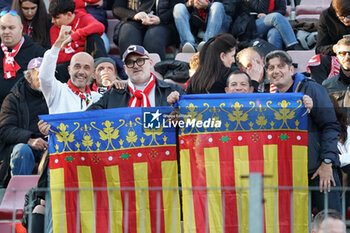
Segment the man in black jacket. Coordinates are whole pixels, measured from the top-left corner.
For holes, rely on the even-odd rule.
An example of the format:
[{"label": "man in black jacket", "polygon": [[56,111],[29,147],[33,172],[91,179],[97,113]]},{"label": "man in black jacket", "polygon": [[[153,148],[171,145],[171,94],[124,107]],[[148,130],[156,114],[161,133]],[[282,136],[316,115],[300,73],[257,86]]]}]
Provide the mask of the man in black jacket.
[{"label": "man in black jacket", "polygon": [[173,91],[177,91],[181,94],[184,94],[184,90],[177,85],[165,82],[156,78],[151,70],[153,63],[149,56],[149,54],[142,46],[136,45],[130,45],[123,54],[124,68],[129,78],[126,88],[122,89],[117,89],[113,88],[108,91],[101,97],[99,101],[90,106],[88,110],[106,109],[122,107],[144,107],[165,106],[169,105],[166,100],[167,96]]},{"label": "man in black jacket", "polygon": [[43,135],[39,132],[37,124],[39,120],[38,115],[48,114],[48,109],[42,93],[40,90],[40,83],[38,77],[38,70],[41,64],[42,58],[35,58],[30,61],[25,72],[25,79],[21,79],[16,85],[9,95],[5,99],[2,106],[0,114],[0,138],[3,143],[5,143],[5,154],[1,153],[4,157],[4,161],[10,161],[11,175],[27,175],[31,174],[35,166],[35,162],[39,162],[43,152],[47,149],[48,144]]},{"label": "man in black jacket", "polygon": [[15,84],[19,80],[23,77],[23,72],[32,58],[38,57],[42,57],[44,53],[45,49],[39,45],[32,42],[30,38],[26,36],[22,36],[23,26],[20,18],[15,11],[11,11],[1,16],[0,21],[0,35],[1,39],[0,62],[0,107],[4,99],[11,89]]}]

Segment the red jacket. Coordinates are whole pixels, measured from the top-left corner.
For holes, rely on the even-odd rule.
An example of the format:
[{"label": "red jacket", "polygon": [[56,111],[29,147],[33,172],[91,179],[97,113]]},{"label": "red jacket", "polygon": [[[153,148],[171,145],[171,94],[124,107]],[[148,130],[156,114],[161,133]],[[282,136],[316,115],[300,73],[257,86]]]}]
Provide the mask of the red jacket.
[{"label": "red jacket", "polygon": [[[85,42],[88,35],[96,33],[101,36],[104,32],[105,28],[103,24],[98,21],[91,15],[81,10],[78,10],[73,13],[75,13],[75,17],[73,21],[68,25],[72,27],[73,34],[71,34],[72,42],[68,44],[64,50],[60,51],[57,63],[59,64],[70,60],[73,55],[84,50]],[[57,39],[59,34],[60,29],[55,25],[53,25],[50,30],[51,45],[53,45]]]}]

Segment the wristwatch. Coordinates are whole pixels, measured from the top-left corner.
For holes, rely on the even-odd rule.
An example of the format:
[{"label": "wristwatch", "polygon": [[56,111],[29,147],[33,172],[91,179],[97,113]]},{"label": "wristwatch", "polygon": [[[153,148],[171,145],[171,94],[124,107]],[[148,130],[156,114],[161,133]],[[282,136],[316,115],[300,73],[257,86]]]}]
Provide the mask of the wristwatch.
[{"label": "wristwatch", "polygon": [[332,162],[332,160],[330,159],[325,158],[327,159],[323,159],[323,162],[326,164],[331,164]]}]

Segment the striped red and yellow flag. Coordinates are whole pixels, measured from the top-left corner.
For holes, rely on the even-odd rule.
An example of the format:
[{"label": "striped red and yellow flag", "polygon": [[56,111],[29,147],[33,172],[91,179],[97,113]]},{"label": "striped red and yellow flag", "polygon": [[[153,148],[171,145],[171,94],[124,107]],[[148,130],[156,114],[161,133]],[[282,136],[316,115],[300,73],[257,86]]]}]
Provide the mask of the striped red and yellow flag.
[{"label": "striped red and yellow flag", "polygon": [[50,184],[52,199],[53,227],[55,233],[73,233],[80,232],[84,233],[105,232],[117,233],[122,232],[134,233],[159,232],[163,233],[180,232],[180,211],[178,191],[178,172],[175,131],[160,129],[143,129],[141,108],[127,108],[108,110],[45,116],[42,118],[52,125],[53,132],[50,137]]},{"label": "striped red and yellow flag", "polygon": [[[203,95],[182,97],[179,103],[180,111],[183,117],[184,124],[190,124],[182,130],[179,138],[180,144],[180,150],[183,215],[185,233],[192,232],[249,232],[249,181],[248,177],[250,173],[260,173],[264,176],[263,207],[264,211],[263,218],[265,232],[308,232],[308,205],[307,146],[307,119],[303,114],[305,109],[301,107],[301,94],[283,95],[274,95],[272,99],[270,94],[266,95],[259,94],[229,95]],[[205,127],[198,121],[206,122],[209,118],[211,123]]]}]

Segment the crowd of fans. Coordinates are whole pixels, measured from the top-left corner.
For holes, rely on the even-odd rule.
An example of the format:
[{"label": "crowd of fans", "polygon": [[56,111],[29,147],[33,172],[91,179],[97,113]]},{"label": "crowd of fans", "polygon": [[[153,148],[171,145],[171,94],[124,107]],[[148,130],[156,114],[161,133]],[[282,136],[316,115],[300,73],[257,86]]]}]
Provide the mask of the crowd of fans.
[{"label": "crowd of fans", "polygon": [[[312,191],[312,206],[320,211],[324,209],[324,197],[328,198],[329,208],[340,211],[341,192],[330,190],[332,186],[341,186],[341,171],[350,175],[350,152],[348,136],[348,123],[350,100],[350,0],[333,0],[330,6],[320,15],[315,55],[309,65],[310,73],[300,74],[294,72],[293,61],[286,51],[302,49],[286,16],[286,2],[282,0],[224,0],[220,1],[196,0],[183,1],[179,0],[121,0],[110,2],[99,0],[51,0],[47,10],[42,0],[13,0],[12,4],[4,1],[0,5],[6,3],[0,15],[1,58],[0,67],[0,185],[4,188],[12,175],[31,175],[37,162],[45,161],[43,168],[47,167],[47,133],[50,126],[38,119],[38,115],[122,107],[163,106],[172,104],[183,94],[217,93],[304,92],[303,103],[308,110],[309,118],[308,166],[310,186],[320,186],[320,192]],[[193,53],[186,75],[187,81],[186,90],[175,84],[158,79],[152,72],[154,65],[149,53],[158,53],[162,60],[166,60],[166,50],[169,45],[180,46],[181,51]],[[109,55],[109,41],[106,35],[108,6],[119,21],[114,31],[114,41],[120,48],[121,58]],[[38,215],[46,212],[50,217],[50,202],[38,204]],[[47,168],[42,173],[41,180],[47,181]],[[53,231],[48,220],[48,233]],[[260,46],[251,42],[258,39]],[[42,232],[37,227],[33,232]],[[44,225],[32,224],[36,227]]]}]

